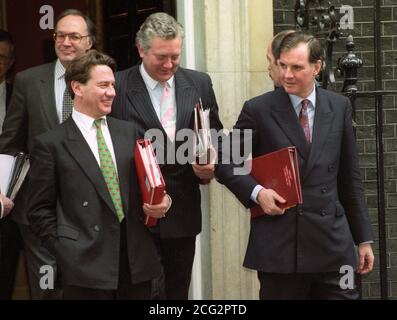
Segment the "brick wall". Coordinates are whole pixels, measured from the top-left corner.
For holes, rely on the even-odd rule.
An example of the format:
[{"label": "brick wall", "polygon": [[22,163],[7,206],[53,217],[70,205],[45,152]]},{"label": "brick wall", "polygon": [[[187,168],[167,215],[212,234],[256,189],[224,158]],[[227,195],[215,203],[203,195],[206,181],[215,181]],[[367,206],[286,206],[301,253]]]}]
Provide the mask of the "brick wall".
[{"label": "brick wall", "polygon": [[[360,157],[360,166],[365,185],[367,202],[373,227],[375,239],[374,249],[377,261],[374,270],[370,275],[363,277],[363,298],[374,299],[380,298],[378,247],[377,190],[375,116],[375,103],[373,98],[361,98],[356,100],[357,141]],[[384,125],[383,129],[384,143],[385,187],[387,234],[387,260],[389,288],[389,296],[392,300],[397,298],[397,99],[396,95],[383,97],[384,117]],[[356,45],[355,50],[358,57],[362,59],[364,64],[358,74],[358,87],[360,91],[374,90],[375,86],[374,77],[374,40],[373,17],[374,13],[373,0],[329,0],[339,15],[339,8],[343,5],[349,5],[353,7],[354,13],[354,30],[347,30],[346,34],[352,34]],[[397,90],[397,0],[381,0],[382,61],[382,85],[384,90]],[[273,0],[275,33],[285,29],[295,29],[294,12],[295,0]],[[333,65],[345,52],[345,35],[335,43]],[[343,78],[337,78],[337,83],[333,90],[340,92],[343,82]],[[318,1],[310,6],[316,8]]]}]

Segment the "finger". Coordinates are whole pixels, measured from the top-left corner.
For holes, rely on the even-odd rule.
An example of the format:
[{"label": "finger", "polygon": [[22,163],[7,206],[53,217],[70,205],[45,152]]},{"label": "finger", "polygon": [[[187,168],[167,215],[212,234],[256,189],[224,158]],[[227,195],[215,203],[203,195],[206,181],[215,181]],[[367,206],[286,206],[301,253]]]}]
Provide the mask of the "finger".
[{"label": "finger", "polygon": [[357,272],[361,273],[363,272],[365,263],[365,255],[361,254],[360,253],[359,260],[359,269],[358,267],[359,271]]},{"label": "finger", "polygon": [[284,203],[287,201],[279,195],[278,195],[275,191],[273,196],[276,201],[280,203]]}]

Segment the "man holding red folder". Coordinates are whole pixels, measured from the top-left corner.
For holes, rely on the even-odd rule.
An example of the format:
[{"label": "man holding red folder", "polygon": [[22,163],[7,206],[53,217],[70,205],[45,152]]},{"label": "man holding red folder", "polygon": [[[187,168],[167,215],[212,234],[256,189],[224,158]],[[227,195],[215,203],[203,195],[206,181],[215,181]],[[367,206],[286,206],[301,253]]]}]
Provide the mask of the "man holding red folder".
[{"label": "man holding red folder", "polygon": [[161,265],[153,240],[143,221],[143,210],[150,210],[155,216],[162,216],[169,208],[169,198],[165,196],[160,204],[142,208],[142,202],[137,192],[138,184],[134,163],[135,128],[132,124],[106,116],[110,112],[115,93],[114,80],[115,61],[93,49],[83,56],[73,61],[66,70],[65,79],[69,91],[74,101],[71,116],[58,127],[35,138],[28,181],[29,203],[28,217],[32,230],[46,248],[55,256],[62,275],[64,299],[151,299],[152,280],[160,275]]},{"label": "man holding red folder", "polygon": [[[264,214],[251,220],[251,228],[244,266],[258,271],[261,299],[358,299],[358,291],[351,286],[341,286],[340,282],[343,275],[339,273],[347,267],[363,275],[372,270],[374,258],[370,243],[374,241],[365,201],[352,125],[352,109],[348,98],[315,86],[315,78],[322,66],[323,51],[317,39],[300,31],[285,35],[275,59],[279,61],[282,83],[283,87],[246,101],[234,129],[252,130],[252,154],[256,157],[290,146],[296,146],[297,150],[303,199],[303,203],[284,211],[278,205],[286,201],[273,190],[263,188],[249,175],[234,176],[234,165],[218,165],[216,172],[219,181],[227,186],[246,207],[261,206]],[[261,170],[272,170],[272,167],[265,167]]]},{"label": "man holding red folder", "polygon": [[195,240],[201,229],[201,209],[200,180],[214,178],[214,164],[200,165],[177,162],[176,151],[184,142],[175,138],[181,129],[193,129],[194,117],[194,107],[201,99],[204,107],[210,109],[210,128],[221,129],[222,125],[218,116],[218,107],[210,78],[207,74],[179,67],[184,28],[172,17],[165,13],[159,12],[149,16],[141,26],[136,38],[137,48],[143,63],[116,74],[116,97],[113,105],[112,116],[135,123],[137,127],[138,137],[142,139],[147,131],[155,129],[163,139],[158,145],[167,160],[160,164],[167,191],[172,197],[173,203],[167,215],[158,221],[156,228],[151,229],[161,256],[165,277],[165,294],[167,299],[187,299],[195,251]]}]

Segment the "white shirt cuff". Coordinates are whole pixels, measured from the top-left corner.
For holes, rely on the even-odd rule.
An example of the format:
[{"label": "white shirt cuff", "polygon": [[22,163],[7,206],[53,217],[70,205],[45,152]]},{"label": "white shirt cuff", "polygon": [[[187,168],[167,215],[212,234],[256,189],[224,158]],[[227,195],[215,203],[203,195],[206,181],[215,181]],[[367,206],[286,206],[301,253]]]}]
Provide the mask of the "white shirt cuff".
[{"label": "white shirt cuff", "polygon": [[257,200],[258,193],[264,188],[262,186],[258,184],[259,185],[256,185],[251,194],[251,200],[257,204],[259,204]]}]

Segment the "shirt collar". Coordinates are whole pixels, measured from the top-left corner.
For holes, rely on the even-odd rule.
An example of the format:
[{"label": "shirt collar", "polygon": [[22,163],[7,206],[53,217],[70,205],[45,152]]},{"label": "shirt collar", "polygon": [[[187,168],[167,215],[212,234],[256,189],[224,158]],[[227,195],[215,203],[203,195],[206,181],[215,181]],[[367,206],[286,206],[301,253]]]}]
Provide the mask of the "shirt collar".
[{"label": "shirt collar", "polygon": [[[304,99],[296,95],[290,94],[288,94],[291,102],[293,106],[295,109],[300,106],[302,100],[304,100]],[[314,109],[316,105],[316,88],[314,83],[312,92],[310,93],[308,97],[304,98],[310,101]]]},{"label": "shirt collar", "polygon": [[[143,63],[141,63],[140,66],[140,72],[143,79],[147,87],[148,87],[152,90],[156,90],[154,89],[159,85],[163,86],[162,85],[159,81],[155,80],[151,77],[150,76],[145,69]],[[174,84],[174,74],[171,78],[166,81],[168,84],[170,88],[172,88]]]},{"label": "shirt collar", "polygon": [[[78,126],[87,132],[91,131],[91,130],[96,127],[94,126],[94,122],[96,119],[89,116],[78,111],[73,108],[72,115],[73,120],[75,121]],[[102,116],[104,117],[100,117],[100,119],[103,119],[102,124],[106,126],[107,126],[107,123],[106,116]]]},{"label": "shirt collar", "polygon": [[59,79],[58,80],[64,77],[65,72],[65,68],[62,64],[58,58],[55,65],[55,79]]}]

